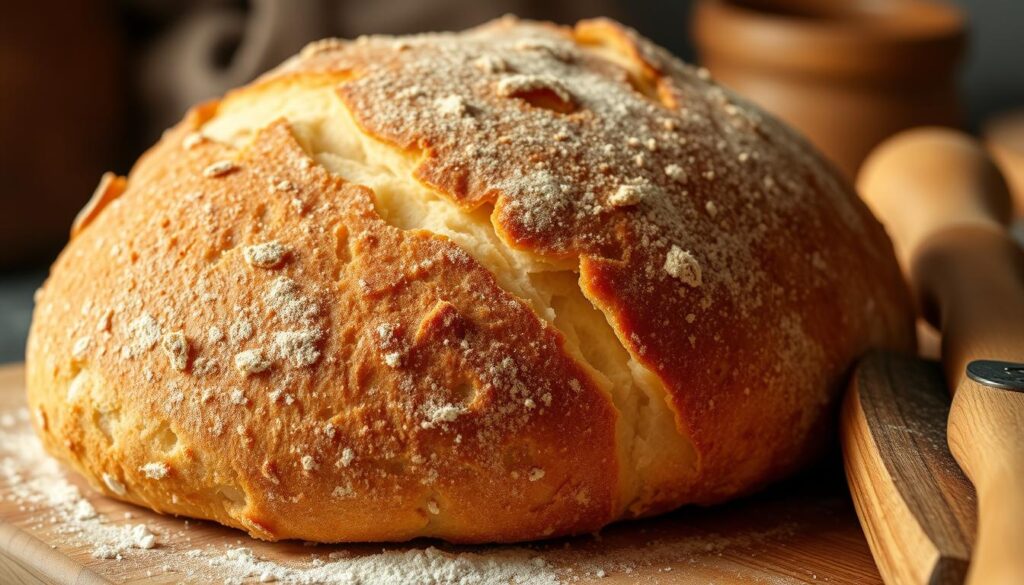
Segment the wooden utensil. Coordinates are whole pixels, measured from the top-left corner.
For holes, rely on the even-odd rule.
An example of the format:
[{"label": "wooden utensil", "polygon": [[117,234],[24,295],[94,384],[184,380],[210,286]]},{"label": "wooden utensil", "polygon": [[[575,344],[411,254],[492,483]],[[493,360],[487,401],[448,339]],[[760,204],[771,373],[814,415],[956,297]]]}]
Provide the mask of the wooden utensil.
[{"label": "wooden utensil", "polygon": [[887,352],[875,352],[862,359],[855,372],[842,409],[841,428],[844,465],[857,512],[880,572],[888,584],[961,584],[967,572],[975,528],[975,500],[973,488],[946,447],[946,422],[949,411],[949,399],[940,365],[935,362]]},{"label": "wooden utensil", "polygon": [[[954,395],[949,413],[947,433],[950,450],[978,491],[978,530],[967,580],[975,585],[1024,584],[1024,392],[1024,350],[1024,253],[1005,231],[1011,204],[1006,184],[985,151],[968,136],[951,130],[928,128],[904,132],[878,147],[866,161],[858,179],[859,192],[887,226],[923,312],[942,332],[942,355],[946,381]],[[893,526],[892,531],[911,531],[908,526]],[[909,535],[895,539],[909,544]],[[869,526],[880,518],[868,519]]]}]

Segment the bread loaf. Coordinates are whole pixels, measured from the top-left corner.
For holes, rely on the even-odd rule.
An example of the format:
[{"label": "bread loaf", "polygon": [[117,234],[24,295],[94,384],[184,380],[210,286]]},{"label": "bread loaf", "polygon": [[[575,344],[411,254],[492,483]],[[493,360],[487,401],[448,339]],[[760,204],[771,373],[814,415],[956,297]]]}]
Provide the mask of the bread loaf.
[{"label": "bread loaf", "polygon": [[853,192],[807,143],[773,119],[625,27],[604,19],[562,27],[507,18],[462,33],[317,42],[256,82],[194,109],[139,161],[126,178],[108,176],[80,217],[38,300],[27,353],[29,399],[44,446],[107,495],[171,514],[210,519],[267,540],[393,541],[432,536],[458,542],[517,541],[593,531],[617,519],[653,515],[688,503],[711,504],[744,494],[795,470],[825,443],[833,400],[852,361],[868,347],[912,348],[911,310],[888,238]]}]

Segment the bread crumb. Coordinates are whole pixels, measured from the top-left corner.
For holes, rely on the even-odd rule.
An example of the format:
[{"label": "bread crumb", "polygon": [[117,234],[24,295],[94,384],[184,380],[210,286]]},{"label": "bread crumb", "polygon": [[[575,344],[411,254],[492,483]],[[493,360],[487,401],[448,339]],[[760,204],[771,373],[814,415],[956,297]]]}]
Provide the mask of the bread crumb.
[{"label": "bread crumb", "polygon": [[215,326],[211,326],[207,332],[207,338],[208,342],[212,344],[220,342],[224,339],[224,335],[221,329]]},{"label": "bread crumb", "polygon": [[676,245],[673,244],[667,255],[664,267],[665,271],[670,275],[681,280],[686,284],[694,288],[702,286],[702,274],[700,265],[694,256],[688,251],[682,249]]},{"label": "bread crumb", "polygon": [[565,87],[555,77],[548,75],[511,75],[500,80],[496,87],[496,94],[502,97],[514,97],[524,94],[537,91],[549,91],[564,103],[572,103],[572,97]]},{"label": "bread crumb", "polygon": [[271,182],[271,190],[278,192],[290,192],[296,190],[295,185],[291,181],[287,180],[278,180],[280,181]]},{"label": "bread crumb", "polygon": [[180,371],[187,369],[189,350],[188,342],[182,331],[176,331],[164,335],[161,341],[161,346],[164,352],[168,357],[171,368]]},{"label": "bread crumb", "polygon": [[647,191],[636,185],[620,185],[616,191],[608,198],[608,202],[611,206],[619,208],[633,206],[639,204],[644,198]]},{"label": "bread crumb", "polygon": [[74,342],[71,353],[73,359],[77,360],[81,360],[88,350],[91,343],[91,336],[83,336]]},{"label": "bread crumb", "polygon": [[429,513],[433,515],[439,515],[440,511],[438,504],[433,500],[427,500],[426,507]]},{"label": "bread crumb", "polygon": [[113,476],[107,473],[102,473],[102,479],[105,485],[110,491],[119,496],[123,496],[127,494],[126,486]]},{"label": "bread crumb", "polygon": [[717,205],[713,201],[709,201],[705,204],[705,208],[707,212],[711,217],[715,217],[718,212]]},{"label": "bread crumb", "polygon": [[382,323],[376,328],[376,332],[382,344],[386,346],[396,342],[395,332],[396,326],[389,323]]},{"label": "bread crumb", "polygon": [[270,366],[270,361],[266,359],[261,351],[257,349],[243,351],[235,355],[234,362],[236,369],[241,373],[246,376],[259,373],[267,370]]},{"label": "bread crumb", "polygon": [[238,168],[236,164],[230,161],[224,160],[213,163],[205,168],[204,167],[203,174],[205,177],[212,178],[221,177],[232,172]]},{"label": "bread crumb", "polygon": [[145,525],[140,524],[133,526],[131,533],[134,546],[141,549],[152,549],[155,545],[155,536]]},{"label": "bread crumb", "polygon": [[422,409],[427,420],[421,422],[421,428],[427,429],[432,428],[439,423],[444,423],[453,422],[461,415],[467,412],[466,407],[458,405],[447,403],[428,402]]},{"label": "bread crumb", "polygon": [[545,471],[538,467],[534,467],[529,471],[528,478],[529,481],[533,482],[537,481],[541,479],[545,476]]},{"label": "bread crumb", "polygon": [[347,447],[342,450],[342,455],[339,461],[342,467],[348,467],[352,462],[355,458],[355,454],[352,448]]},{"label": "bread crumb", "polygon": [[683,183],[687,183],[688,176],[684,169],[679,165],[675,164],[671,164],[666,166],[664,170],[666,175],[677,182]]},{"label": "bread crumb", "polygon": [[244,394],[243,390],[239,388],[234,388],[230,393],[229,397],[232,404],[239,405],[245,405],[248,401]]},{"label": "bread crumb", "polygon": [[458,116],[462,116],[468,113],[468,108],[465,100],[462,96],[456,95],[450,95],[443,98],[439,98],[435,103],[438,112],[445,115]]},{"label": "bread crumb", "polygon": [[314,459],[311,455],[306,454],[302,456],[300,461],[302,466],[303,470],[308,472],[316,469],[317,465]]},{"label": "bread crumb", "polygon": [[383,355],[383,359],[386,365],[390,367],[395,368],[399,367],[401,363],[401,354],[398,352],[388,352]]},{"label": "bread crumb", "polygon": [[163,462],[149,462],[138,469],[144,474],[146,478],[157,480],[165,478],[169,472],[169,466]]},{"label": "bread crumb", "polygon": [[276,241],[272,241],[264,243],[248,246],[243,249],[243,255],[245,260],[249,265],[260,268],[273,268],[279,265],[288,253],[289,249]]}]

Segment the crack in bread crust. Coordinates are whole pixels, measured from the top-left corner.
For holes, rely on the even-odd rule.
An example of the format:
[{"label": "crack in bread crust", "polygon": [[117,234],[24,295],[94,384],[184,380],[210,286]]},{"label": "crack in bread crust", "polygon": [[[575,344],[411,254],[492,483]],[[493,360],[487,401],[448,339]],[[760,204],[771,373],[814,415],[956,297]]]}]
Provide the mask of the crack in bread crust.
[{"label": "crack in bread crust", "polygon": [[[460,208],[444,195],[421,183],[412,175],[423,153],[399,151],[362,133],[330,85],[317,89],[298,87],[288,82],[270,82],[253,95],[225,103],[219,116],[203,130],[210,136],[223,141],[244,141],[248,128],[259,128],[270,122],[261,112],[286,118],[312,158],[347,181],[371,188],[376,212],[391,225],[404,230],[423,230],[449,238],[494,274],[499,286],[529,305],[537,315],[554,325],[562,334],[569,354],[584,366],[620,412],[618,425],[620,513],[643,515],[649,500],[663,499],[666,491],[683,489],[693,478],[696,462],[692,446],[679,432],[674,411],[666,400],[666,391],[657,377],[627,352],[604,315],[587,299],[579,288],[578,260],[550,259],[510,247],[493,228],[493,208],[485,203],[472,210]],[[275,102],[274,108],[261,105],[264,99]]]}]

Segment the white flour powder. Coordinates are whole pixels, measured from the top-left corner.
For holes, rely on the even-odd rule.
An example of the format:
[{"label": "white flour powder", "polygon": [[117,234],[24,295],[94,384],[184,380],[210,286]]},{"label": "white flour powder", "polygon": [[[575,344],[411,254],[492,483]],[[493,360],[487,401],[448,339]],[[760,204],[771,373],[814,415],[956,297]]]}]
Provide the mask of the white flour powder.
[{"label": "white flour powder", "polygon": [[486,554],[445,552],[433,547],[394,551],[358,556],[339,553],[329,555],[305,555],[305,560],[287,564],[261,559],[249,548],[214,546],[190,549],[187,538],[174,536],[174,543],[164,541],[172,536],[143,524],[131,524],[104,517],[65,476],[57,462],[45,454],[38,440],[28,427],[28,411],[23,409],[12,415],[5,415],[0,421],[0,496],[17,504],[20,512],[37,513],[30,528],[55,532],[58,545],[87,547],[94,558],[125,562],[144,560],[147,566],[163,567],[164,572],[177,574],[183,581],[204,583],[220,581],[226,583],[275,582],[300,585],[364,585],[417,583],[423,585],[557,585],[560,581],[552,567],[535,553],[525,549],[511,549]]},{"label": "white flour powder", "polygon": [[[0,498],[15,504],[24,515],[13,522],[69,554],[71,548],[82,547],[94,558],[121,564],[135,573],[165,575],[175,582],[240,584],[268,582],[299,585],[554,585],[598,581],[607,576],[618,575],[644,583],[657,583],[674,568],[703,564],[731,549],[753,549],[772,539],[783,538],[794,530],[794,525],[776,526],[768,530],[728,536],[703,533],[658,538],[653,530],[648,541],[637,541],[636,536],[647,533],[646,529],[633,530],[633,537],[614,543],[578,539],[562,545],[549,543],[528,547],[490,547],[468,550],[447,551],[431,546],[399,546],[371,554],[361,553],[368,547],[314,547],[295,553],[296,544],[267,545],[239,537],[214,539],[218,544],[193,545],[192,536],[204,541],[209,528],[195,529],[195,524],[185,520],[156,519],[146,511],[138,515],[154,518],[149,525],[131,521],[132,514],[103,515],[66,477],[59,464],[46,455],[28,424],[29,412],[23,408],[15,413],[0,413]],[[764,582],[791,583],[795,581],[764,575]],[[295,560],[277,561],[260,555],[260,548],[269,556],[288,556]],[[97,495],[96,503],[108,501]],[[606,539],[617,538],[611,530]]]}]

